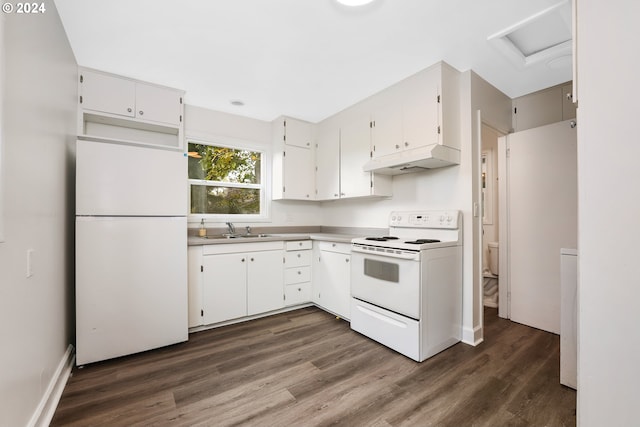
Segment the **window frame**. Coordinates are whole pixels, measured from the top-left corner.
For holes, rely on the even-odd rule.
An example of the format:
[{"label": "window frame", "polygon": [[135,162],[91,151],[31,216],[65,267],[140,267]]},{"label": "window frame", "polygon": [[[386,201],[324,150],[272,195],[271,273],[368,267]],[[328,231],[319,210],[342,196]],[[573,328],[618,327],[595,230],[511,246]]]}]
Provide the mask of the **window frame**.
[{"label": "window frame", "polygon": [[[238,150],[245,150],[261,153],[261,159],[260,184],[230,183],[197,179],[190,179],[187,171],[188,189],[188,224],[199,224],[203,218],[206,223],[245,222],[269,222],[271,217],[271,147],[267,144],[263,144],[229,137],[186,135],[185,140],[185,153],[188,153],[190,143],[222,147]],[[191,213],[191,185],[197,185],[260,189],[260,214],[223,214]]]}]

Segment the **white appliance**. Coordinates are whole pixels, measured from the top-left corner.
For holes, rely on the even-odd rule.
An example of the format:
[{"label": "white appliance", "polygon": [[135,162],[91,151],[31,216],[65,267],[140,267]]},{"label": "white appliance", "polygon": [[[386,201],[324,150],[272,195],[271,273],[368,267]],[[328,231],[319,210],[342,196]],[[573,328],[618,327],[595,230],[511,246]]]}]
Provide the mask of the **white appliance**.
[{"label": "white appliance", "polygon": [[461,216],[459,211],[391,212],[389,235],[352,239],[351,296],[351,328],[356,331],[420,362],[460,341],[462,330],[462,237]]},{"label": "white appliance", "polygon": [[80,365],[130,354],[188,340],[187,277],[187,160],[183,152],[172,149],[155,149],[139,146],[81,140],[77,140],[76,155],[76,363]]}]

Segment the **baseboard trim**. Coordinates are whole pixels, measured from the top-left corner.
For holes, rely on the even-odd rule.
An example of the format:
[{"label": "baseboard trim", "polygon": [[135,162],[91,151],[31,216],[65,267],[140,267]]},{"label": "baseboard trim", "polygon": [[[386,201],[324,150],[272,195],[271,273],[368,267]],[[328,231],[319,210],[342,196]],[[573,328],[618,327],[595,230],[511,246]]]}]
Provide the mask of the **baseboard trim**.
[{"label": "baseboard trim", "polygon": [[61,397],[75,362],[75,354],[73,345],[70,344],[62,358],[36,410],[28,423],[28,427],[45,427],[49,426]]},{"label": "baseboard trim", "polygon": [[477,326],[473,329],[467,328],[463,328],[463,333],[462,342],[474,346],[476,346],[483,342],[483,329],[481,326]]}]

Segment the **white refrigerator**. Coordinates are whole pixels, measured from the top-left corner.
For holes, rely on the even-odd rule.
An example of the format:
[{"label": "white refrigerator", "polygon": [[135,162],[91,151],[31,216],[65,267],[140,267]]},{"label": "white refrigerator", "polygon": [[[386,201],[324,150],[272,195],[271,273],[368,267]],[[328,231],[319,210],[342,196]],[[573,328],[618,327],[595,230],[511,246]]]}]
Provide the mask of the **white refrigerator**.
[{"label": "white refrigerator", "polygon": [[76,288],[76,364],[81,365],[135,353],[188,340],[187,275],[187,159],[182,151],[84,140],[78,140],[76,147]]}]

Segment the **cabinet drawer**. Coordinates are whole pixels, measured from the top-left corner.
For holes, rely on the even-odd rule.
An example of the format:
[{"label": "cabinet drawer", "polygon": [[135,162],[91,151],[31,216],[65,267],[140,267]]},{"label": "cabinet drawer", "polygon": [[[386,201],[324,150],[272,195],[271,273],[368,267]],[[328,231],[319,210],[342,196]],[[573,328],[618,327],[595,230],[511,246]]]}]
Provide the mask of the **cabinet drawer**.
[{"label": "cabinet drawer", "polygon": [[293,284],[297,283],[308,282],[311,280],[311,266],[302,266],[304,267],[293,268],[289,268],[285,269],[285,285]]},{"label": "cabinet drawer", "polygon": [[285,305],[288,306],[306,303],[311,301],[311,282],[304,282],[285,286]]},{"label": "cabinet drawer", "polygon": [[334,252],[345,254],[351,254],[351,244],[349,243],[329,242],[323,241],[318,243],[318,246],[321,251],[325,251]]},{"label": "cabinet drawer", "polygon": [[287,241],[286,244],[286,250],[289,251],[304,250],[308,250],[312,248],[312,241],[310,240],[306,240],[302,241]]},{"label": "cabinet drawer", "polygon": [[285,253],[285,268],[289,268],[303,266],[307,266],[311,265],[312,251],[305,250],[303,251],[291,251]]}]

